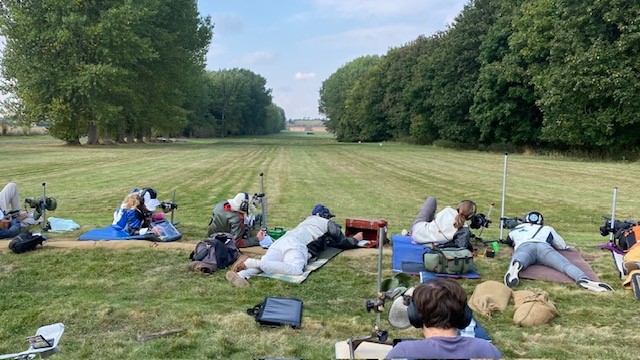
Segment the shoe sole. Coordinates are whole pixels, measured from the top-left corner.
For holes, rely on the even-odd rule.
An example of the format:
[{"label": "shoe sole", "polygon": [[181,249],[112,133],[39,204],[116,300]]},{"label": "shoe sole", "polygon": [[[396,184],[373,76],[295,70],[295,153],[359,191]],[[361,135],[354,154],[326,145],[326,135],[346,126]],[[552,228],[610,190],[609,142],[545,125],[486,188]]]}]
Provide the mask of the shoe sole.
[{"label": "shoe sole", "polygon": [[613,291],[613,288],[607,284],[598,282],[590,281],[583,281],[578,283],[579,286],[584,289],[598,292]]},{"label": "shoe sole", "polygon": [[[516,287],[519,283],[518,272],[520,271],[520,267],[519,265],[511,264],[508,271],[507,272],[504,277],[504,284],[510,288]],[[514,271],[515,270],[517,270],[514,275],[514,279],[510,277]]]},{"label": "shoe sole", "polygon": [[236,272],[230,271],[228,271],[225,276],[226,279],[235,286],[238,287],[245,287],[249,286],[249,282],[245,279],[239,276]]}]

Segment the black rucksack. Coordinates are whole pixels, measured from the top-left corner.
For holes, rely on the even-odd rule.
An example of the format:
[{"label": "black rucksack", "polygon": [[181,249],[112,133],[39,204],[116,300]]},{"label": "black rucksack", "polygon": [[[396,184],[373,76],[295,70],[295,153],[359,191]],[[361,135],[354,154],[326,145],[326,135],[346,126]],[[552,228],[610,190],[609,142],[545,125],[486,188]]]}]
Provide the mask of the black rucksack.
[{"label": "black rucksack", "polygon": [[23,252],[34,250],[37,246],[42,244],[47,238],[39,234],[35,235],[28,231],[29,230],[24,230],[10,241],[8,248],[15,253],[25,253]]},{"label": "black rucksack", "polygon": [[226,268],[232,264],[238,258],[239,252],[235,242],[235,235],[228,233],[220,232],[212,234],[209,239],[199,242],[191,253],[189,258],[193,261],[200,261],[211,265],[214,267],[213,271]]}]

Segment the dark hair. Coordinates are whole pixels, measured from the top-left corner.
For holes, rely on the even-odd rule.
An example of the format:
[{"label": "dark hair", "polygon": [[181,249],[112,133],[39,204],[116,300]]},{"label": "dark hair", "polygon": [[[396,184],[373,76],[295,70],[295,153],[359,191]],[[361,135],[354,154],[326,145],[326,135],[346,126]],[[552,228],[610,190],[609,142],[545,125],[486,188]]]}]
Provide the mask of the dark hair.
[{"label": "dark hair", "polygon": [[414,290],[412,297],[421,319],[426,327],[449,329],[454,328],[464,328],[466,305],[467,307],[467,295],[464,289],[454,280],[448,279],[435,278],[427,281],[417,286]]}]

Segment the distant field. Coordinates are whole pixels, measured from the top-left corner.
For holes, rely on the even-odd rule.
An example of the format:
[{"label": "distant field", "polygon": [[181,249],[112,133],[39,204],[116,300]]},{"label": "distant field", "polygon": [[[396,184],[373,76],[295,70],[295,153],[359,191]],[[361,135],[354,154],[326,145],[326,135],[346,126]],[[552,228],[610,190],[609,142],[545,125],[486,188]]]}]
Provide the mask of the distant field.
[{"label": "distant field", "polygon": [[[346,218],[385,218],[393,234],[409,228],[426,195],[436,195],[440,208],[468,198],[476,201],[481,212],[487,213],[491,201],[496,203],[490,217],[497,223],[482,232],[485,239],[497,239],[505,154],[455,150],[393,143],[341,144],[328,135],[285,133],[277,136],[224,139],[202,139],[171,143],[69,147],[49,137],[0,137],[2,160],[0,187],[10,181],[17,183],[23,197],[40,195],[45,181],[48,195],[58,198],[58,210],[47,215],[76,220],[82,229],[70,234],[48,234],[50,241],[73,240],[89,229],[109,225],[113,211],[132,188],[150,186],[158,190],[161,200],[169,200],[174,189],[179,207],[175,215],[184,236],[181,242],[195,243],[206,235],[206,228],[213,205],[242,191],[259,192],[259,172],[265,173],[265,191],[269,199],[269,225],[290,228],[306,217],[315,203],[323,203],[337,215],[336,222],[343,225]],[[247,289],[231,288],[221,272],[205,277],[185,271],[189,252],[174,250],[160,252],[148,249],[110,250],[78,250],[46,249],[18,256],[4,249],[0,253],[0,354],[26,349],[23,339],[41,325],[61,321],[68,327],[61,343],[61,358],[228,358],[301,357],[307,359],[332,358],[334,342],[369,333],[376,317],[364,308],[365,299],[375,296],[376,257],[356,258],[340,255],[299,286],[257,277]],[[513,306],[491,318],[478,317],[505,356],[529,358],[635,358],[637,336],[629,330],[637,325],[636,297],[622,289],[608,254],[594,247],[608,239],[598,235],[602,215],[610,215],[613,187],[618,186],[617,216],[640,219],[637,208],[640,164],[583,160],[572,158],[510,154],[508,158],[506,216],[521,216],[531,210],[540,211],[567,241],[586,253],[596,273],[618,290],[607,294],[588,293],[575,286],[524,280],[520,288],[539,288],[549,292],[561,315],[548,325],[524,330],[512,324]],[[297,297],[306,302],[302,330],[260,329],[244,312],[267,296]],[[505,246],[497,258],[477,260],[484,280],[501,280],[509,260]],[[135,340],[135,334],[184,327],[184,334],[141,343]],[[384,321],[391,337],[418,337],[418,330],[394,330]],[[470,296],[478,282],[461,282]],[[391,275],[390,256],[384,257],[385,275]]]}]

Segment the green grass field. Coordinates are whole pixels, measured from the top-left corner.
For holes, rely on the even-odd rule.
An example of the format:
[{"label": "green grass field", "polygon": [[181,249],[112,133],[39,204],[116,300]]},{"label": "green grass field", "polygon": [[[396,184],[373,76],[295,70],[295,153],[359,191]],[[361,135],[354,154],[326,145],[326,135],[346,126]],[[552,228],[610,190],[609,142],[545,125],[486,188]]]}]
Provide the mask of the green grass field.
[{"label": "green grass field", "polygon": [[[0,248],[0,354],[22,351],[28,347],[24,339],[42,325],[63,321],[66,327],[59,359],[199,358],[238,359],[277,357],[328,359],[334,357],[334,342],[369,334],[374,326],[375,315],[366,311],[365,300],[375,297],[377,256],[360,257],[338,256],[299,285],[259,277],[251,279],[250,288],[235,288],[225,281],[223,271],[206,276],[186,271],[189,251],[136,248],[121,250],[98,248],[87,250],[45,247],[36,251],[18,255]],[[337,215],[336,222],[343,225],[346,218],[386,218],[391,234],[408,228],[426,196],[435,195],[441,208],[467,198],[476,201],[481,212],[487,213],[491,201],[497,203],[490,217],[497,220],[500,215],[504,154],[464,151],[393,143],[371,144],[340,144],[328,136],[283,134],[270,137],[192,140],[174,143],[68,147],[48,137],[0,137],[2,160],[0,187],[10,181],[17,183],[23,197],[38,196],[45,181],[48,195],[58,199],[58,210],[47,215],[75,220],[82,228],[74,233],[48,234],[49,242],[75,239],[86,230],[109,225],[115,208],[133,187],[154,186],[162,200],[169,200],[174,189],[179,207],[175,218],[184,236],[181,242],[194,243],[204,238],[212,205],[241,191],[259,192],[259,173],[264,171],[265,191],[269,198],[269,226],[292,227],[305,218],[316,203],[323,203]],[[584,252],[597,274],[617,290],[610,293],[592,293],[571,285],[522,280],[518,289],[544,289],[561,314],[545,326],[524,329],[513,324],[513,306],[488,318],[478,315],[478,320],[487,330],[507,358],[588,358],[613,359],[636,358],[639,336],[632,330],[638,325],[637,299],[622,288],[609,254],[594,247],[608,240],[597,232],[603,215],[610,215],[613,187],[618,186],[617,216],[621,218],[640,218],[636,206],[640,167],[638,163],[603,162],[572,158],[515,154],[508,158],[506,216],[521,216],[531,209],[544,213],[546,223],[553,226],[567,241]],[[305,301],[302,330],[260,328],[245,311],[268,296],[295,297]],[[461,282],[470,296],[480,281],[501,280],[510,258],[504,245],[496,258],[476,260],[482,280]],[[136,341],[136,335],[177,328],[186,329],[179,334],[143,342]],[[392,338],[420,337],[418,329],[395,330],[386,321],[386,310],[382,324]],[[498,239],[498,226],[493,225],[483,232],[484,239]],[[384,258],[384,276],[392,276],[390,250]]]}]

